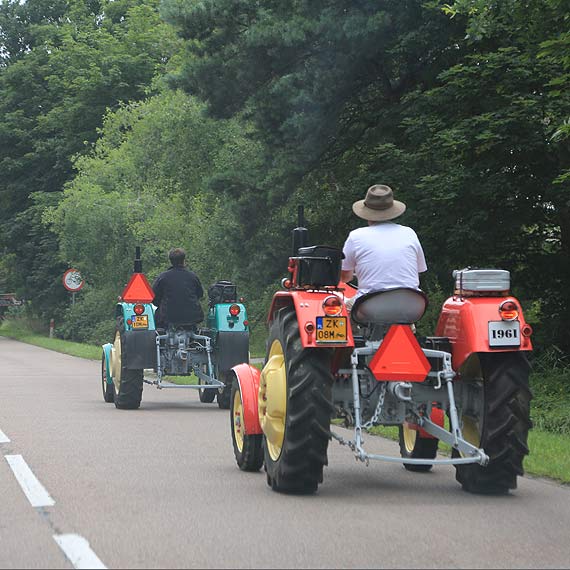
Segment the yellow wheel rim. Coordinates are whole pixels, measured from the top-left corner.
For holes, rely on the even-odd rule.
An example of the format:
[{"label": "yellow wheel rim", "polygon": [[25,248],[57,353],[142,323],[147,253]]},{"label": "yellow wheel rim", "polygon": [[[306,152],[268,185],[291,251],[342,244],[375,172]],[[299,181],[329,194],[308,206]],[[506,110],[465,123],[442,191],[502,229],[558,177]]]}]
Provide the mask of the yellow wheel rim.
[{"label": "yellow wheel rim", "polygon": [[111,351],[111,373],[116,392],[118,393],[120,387],[121,377],[121,339],[120,332],[117,332],[115,338],[112,350]]},{"label": "yellow wheel rim", "polygon": [[271,346],[267,362],[261,374],[258,405],[260,425],[266,438],[267,449],[272,460],[277,461],[281,454],[284,438],[287,407],[287,377],[284,354],[280,341],[276,339]]},{"label": "yellow wheel rim", "polygon": [[403,435],[404,443],[406,451],[410,454],[413,452],[415,445],[417,437],[417,431],[410,428],[407,423],[403,423]]},{"label": "yellow wheel rim", "polygon": [[[462,421],[463,422],[462,429],[462,434],[464,439],[469,443],[479,448],[481,439],[480,432],[479,424],[477,420],[469,416],[463,416]],[[464,456],[463,454],[460,455]]]},{"label": "yellow wheel rim", "polygon": [[239,452],[242,453],[244,444],[244,432],[243,409],[240,392],[239,390],[236,390],[234,397],[233,408],[233,430],[235,442]]}]

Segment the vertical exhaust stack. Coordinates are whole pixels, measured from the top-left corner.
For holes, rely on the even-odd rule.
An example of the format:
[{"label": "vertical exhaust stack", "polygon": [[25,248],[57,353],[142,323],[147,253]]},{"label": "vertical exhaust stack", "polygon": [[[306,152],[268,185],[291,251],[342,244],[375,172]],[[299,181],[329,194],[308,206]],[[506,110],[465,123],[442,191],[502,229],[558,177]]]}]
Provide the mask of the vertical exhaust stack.
[{"label": "vertical exhaust stack", "polygon": [[292,232],[292,253],[293,257],[297,256],[299,248],[308,246],[308,229],[304,227],[305,223],[304,214],[304,206],[300,205],[298,208],[298,226]]},{"label": "vertical exhaust stack", "polygon": [[141,250],[140,246],[136,246],[135,258],[134,263],[134,273],[142,273],[142,267]]}]

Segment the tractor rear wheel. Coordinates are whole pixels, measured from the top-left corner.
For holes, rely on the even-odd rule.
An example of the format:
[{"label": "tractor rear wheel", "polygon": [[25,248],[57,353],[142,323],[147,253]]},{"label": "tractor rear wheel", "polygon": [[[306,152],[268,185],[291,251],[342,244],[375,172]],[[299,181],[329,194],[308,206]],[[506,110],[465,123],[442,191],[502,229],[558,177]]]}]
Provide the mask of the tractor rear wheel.
[{"label": "tractor rear wheel", "polygon": [[140,369],[133,370],[129,369],[125,366],[126,359],[125,346],[122,340],[120,331],[116,331],[114,346],[114,365],[112,374],[114,389],[114,402],[117,409],[139,409],[142,397],[144,371]]},{"label": "tractor rear wheel", "polygon": [[[475,410],[466,410],[461,417],[464,438],[472,444],[482,448],[490,458],[489,464],[485,467],[476,464],[456,465],[456,479],[467,492],[489,494],[504,494],[517,487],[517,476],[523,475],[523,459],[529,452],[527,442],[528,432],[532,425],[530,418],[530,403],[532,396],[529,386],[529,378],[530,366],[524,353],[520,352],[491,353],[483,353],[473,356],[478,359],[477,376],[473,381],[481,383],[480,398]],[[459,456],[458,452],[454,449],[454,456]]]},{"label": "tractor rear wheel", "polygon": [[334,409],[331,402],[333,378],[331,372],[332,351],[324,348],[312,349],[303,348],[294,307],[286,307],[278,312],[269,332],[267,360],[260,379],[259,400],[259,418],[263,430],[264,456],[268,483],[275,491],[293,493],[314,493],[323,479],[323,469],[327,462],[327,451],[330,434],[330,419]]},{"label": "tractor rear wheel", "polygon": [[114,389],[113,384],[108,382],[107,373],[107,366],[105,353],[103,350],[102,359],[101,373],[102,381],[102,389],[104,401],[107,403],[112,403],[114,400]]},{"label": "tractor rear wheel", "polygon": [[263,464],[263,455],[262,434],[251,434],[249,435],[245,433],[244,414],[242,399],[238,381],[234,379],[231,389],[231,412],[230,416],[232,440],[235,458],[239,468],[244,471],[259,471]]},{"label": "tractor rear wheel", "polygon": [[[419,431],[412,429],[407,422],[399,428],[399,441],[401,457],[405,458],[424,459],[435,459],[437,454],[438,444],[439,440],[432,438],[421,438]],[[404,464],[405,469],[414,472],[427,472],[432,469],[433,465]]]}]

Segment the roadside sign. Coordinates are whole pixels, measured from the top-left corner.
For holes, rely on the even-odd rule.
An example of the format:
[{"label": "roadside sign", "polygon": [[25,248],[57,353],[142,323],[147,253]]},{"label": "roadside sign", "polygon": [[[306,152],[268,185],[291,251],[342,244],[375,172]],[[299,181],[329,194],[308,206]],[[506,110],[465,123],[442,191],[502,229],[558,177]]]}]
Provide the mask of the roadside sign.
[{"label": "roadside sign", "polygon": [[76,269],[71,268],[67,270],[64,274],[62,279],[64,287],[69,291],[73,293],[77,292],[83,288],[85,282],[80,272]]}]

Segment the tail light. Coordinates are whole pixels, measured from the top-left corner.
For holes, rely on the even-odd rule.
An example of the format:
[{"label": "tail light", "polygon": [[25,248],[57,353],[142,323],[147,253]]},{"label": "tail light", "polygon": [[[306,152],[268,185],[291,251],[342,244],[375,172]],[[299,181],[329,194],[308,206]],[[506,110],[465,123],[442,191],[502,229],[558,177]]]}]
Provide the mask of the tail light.
[{"label": "tail light", "polygon": [[323,310],[327,316],[337,316],[341,314],[342,310],[342,303],[339,297],[335,296],[336,295],[332,295],[328,297],[323,301]]},{"label": "tail light", "polygon": [[134,307],[134,313],[137,315],[141,315],[144,313],[145,309],[144,305],[140,304],[136,304]]},{"label": "tail light", "polygon": [[502,320],[507,321],[512,321],[517,319],[519,315],[518,307],[515,302],[508,300],[500,304],[499,309],[499,313]]},{"label": "tail light", "polygon": [[310,321],[305,324],[305,331],[310,335],[314,332],[315,328],[315,326],[313,322]]},{"label": "tail light", "polygon": [[234,304],[229,307],[229,312],[231,316],[235,317],[239,315],[241,311],[241,309],[238,304]]}]

